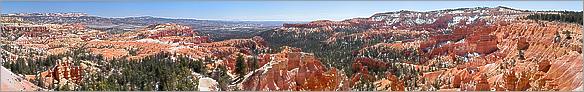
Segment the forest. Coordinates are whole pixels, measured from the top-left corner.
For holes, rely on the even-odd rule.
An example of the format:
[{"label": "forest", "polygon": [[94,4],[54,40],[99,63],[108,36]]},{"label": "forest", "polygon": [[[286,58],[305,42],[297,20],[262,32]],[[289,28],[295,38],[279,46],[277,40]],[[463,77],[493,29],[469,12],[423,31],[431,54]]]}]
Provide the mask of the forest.
[{"label": "forest", "polygon": [[530,15],[525,18],[530,19],[538,20],[551,21],[557,21],[571,23],[582,24],[583,22],[583,18],[582,20],[583,15],[582,11],[578,12],[570,11],[560,11],[561,14],[536,14]]}]

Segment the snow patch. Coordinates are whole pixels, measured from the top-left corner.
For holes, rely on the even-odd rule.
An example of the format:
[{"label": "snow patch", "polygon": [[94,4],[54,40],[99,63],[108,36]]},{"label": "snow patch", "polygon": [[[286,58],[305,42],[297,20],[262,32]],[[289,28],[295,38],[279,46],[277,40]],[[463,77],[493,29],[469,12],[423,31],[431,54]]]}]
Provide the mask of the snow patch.
[{"label": "snow patch", "polygon": [[218,82],[217,82],[213,79],[206,77],[208,78],[201,78],[199,79],[199,83],[198,87],[199,91],[218,91]]}]

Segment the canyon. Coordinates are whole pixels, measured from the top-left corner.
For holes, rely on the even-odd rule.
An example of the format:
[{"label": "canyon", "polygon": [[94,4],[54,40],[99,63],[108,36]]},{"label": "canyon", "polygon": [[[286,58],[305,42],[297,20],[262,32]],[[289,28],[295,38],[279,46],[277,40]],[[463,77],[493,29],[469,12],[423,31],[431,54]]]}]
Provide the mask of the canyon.
[{"label": "canyon", "polygon": [[[36,23],[29,18],[23,19],[16,16],[2,18],[3,23],[0,54],[2,58],[2,91],[29,90],[101,90],[101,86],[86,86],[90,83],[112,86],[113,90],[182,90],[172,82],[146,82],[132,80],[128,77],[155,74],[171,74],[158,76],[181,76],[181,78],[168,80],[186,83],[194,82],[190,88],[209,91],[400,91],[575,91],[583,89],[582,62],[582,24],[554,21],[548,21],[526,18],[535,14],[562,14],[562,12],[546,11],[531,11],[519,10],[506,7],[477,7],[439,10],[422,12],[412,11],[399,11],[374,14],[366,18],[355,18],[338,21],[320,20],[304,23],[283,24],[279,27],[240,37],[218,40],[212,35],[206,34],[199,28],[182,23],[154,23],[117,33],[89,27],[87,23],[45,23],[52,20],[36,20],[44,22]],[[84,14],[50,15],[65,18],[88,16]],[[138,68],[136,74],[128,74],[128,67],[134,67],[144,65],[149,67]],[[156,62],[172,67],[166,68],[151,67],[152,59]],[[133,83],[154,86],[134,86]],[[182,71],[167,71],[175,68]],[[162,89],[170,87],[176,89]]]}]

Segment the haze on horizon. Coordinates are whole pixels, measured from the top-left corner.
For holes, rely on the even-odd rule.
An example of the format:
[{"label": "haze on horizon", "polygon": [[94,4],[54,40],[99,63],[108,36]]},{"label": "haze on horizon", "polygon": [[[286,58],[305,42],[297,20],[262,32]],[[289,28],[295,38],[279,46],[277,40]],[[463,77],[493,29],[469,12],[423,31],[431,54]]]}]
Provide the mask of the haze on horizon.
[{"label": "haze on horizon", "polygon": [[150,16],[168,18],[181,18],[192,19],[215,20],[233,20],[256,21],[301,21],[324,20],[341,20],[359,17],[368,17],[376,13],[405,10],[416,11],[427,11],[460,8],[491,7],[504,6],[517,9],[528,10],[537,10],[582,11],[582,1],[195,1],[155,2],[15,2],[11,1],[9,2],[2,2],[0,5],[2,14],[9,13],[47,13],[70,12],[80,12],[103,17],[123,17]]}]

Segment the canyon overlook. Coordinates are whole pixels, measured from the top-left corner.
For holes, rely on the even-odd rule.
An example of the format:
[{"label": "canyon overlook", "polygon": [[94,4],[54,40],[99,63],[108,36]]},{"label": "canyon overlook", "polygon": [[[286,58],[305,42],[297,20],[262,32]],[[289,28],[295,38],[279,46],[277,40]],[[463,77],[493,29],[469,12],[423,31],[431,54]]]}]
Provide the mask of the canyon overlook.
[{"label": "canyon overlook", "polygon": [[[87,23],[38,24],[31,20],[18,17],[9,17],[1,21],[8,22],[22,21],[17,23],[7,23],[0,28],[3,30],[0,53],[3,62],[2,71],[9,71],[9,77],[2,76],[2,87],[9,86],[11,90],[101,90],[110,87],[114,90],[185,90],[218,91],[403,91],[581,91],[583,87],[582,46],[582,24],[557,21],[547,21],[527,18],[535,14],[562,14],[562,12],[546,11],[529,11],[513,9],[505,7],[478,7],[440,10],[423,12],[411,11],[399,11],[374,14],[370,17],[349,19],[340,21],[318,20],[306,23],[292,23],[239,38],[215,40],[213,36],[202,32],[193,27],[179,23],[161,23],[138,27],[132,30],[117,33],[89,27]],[[23,80],[17,85],[9,85],[3,80]],[[31,70],[15,71],[24,67]],[[153,81],[130,80],[134,78]]]},{"label": "canyon overlook", "polygon": [[[340,40],[342,45],[352,42],[373,43],[360,46],[366,46],[357,52],[353,51],[351,55],[357,56],[352,63],[354,74],[352,80],[369,79],[366,75],[373,76],[381,75],[382,80],[375,80],[376,90],[403,90],[405,85],[407,90],[451,90],[486,91],[490,90],[503,91],[525,91],[560,90],[564,91],[573,90],[581,90],[582,86],[582,64],[581,66],[582,39],[577,37],[582,36],[581,25],[562,22],[553,22],[525,19],[525,16],[539,12],[526,12],[501,7],[495,8],[481,8],[467,9],[463,11],[449,10],[422,12],[405,11],[376,14],[369,18],[358,18],[341,21],[328,21],[324,20],[311,22],[306,24],[284,24],[283,29],[275,30],[284,34],[290,34],[297,35],[301,38],[309,34],[320,33],[330,34],[326,40],[327,46],[338,44]],[[372,74],[371,69],[387,69],[391,71],[393,67],[412,67],[411,70],[424,72],[413,76],[409,76],[393,78],[395,71],[378,74]],[[397,52],[401,53],[406,57],[417,57],[414,59],[392,57]],[[358,30],[356,32],[345,30]],[[353,78],[358,75],[361,78]]]}]

